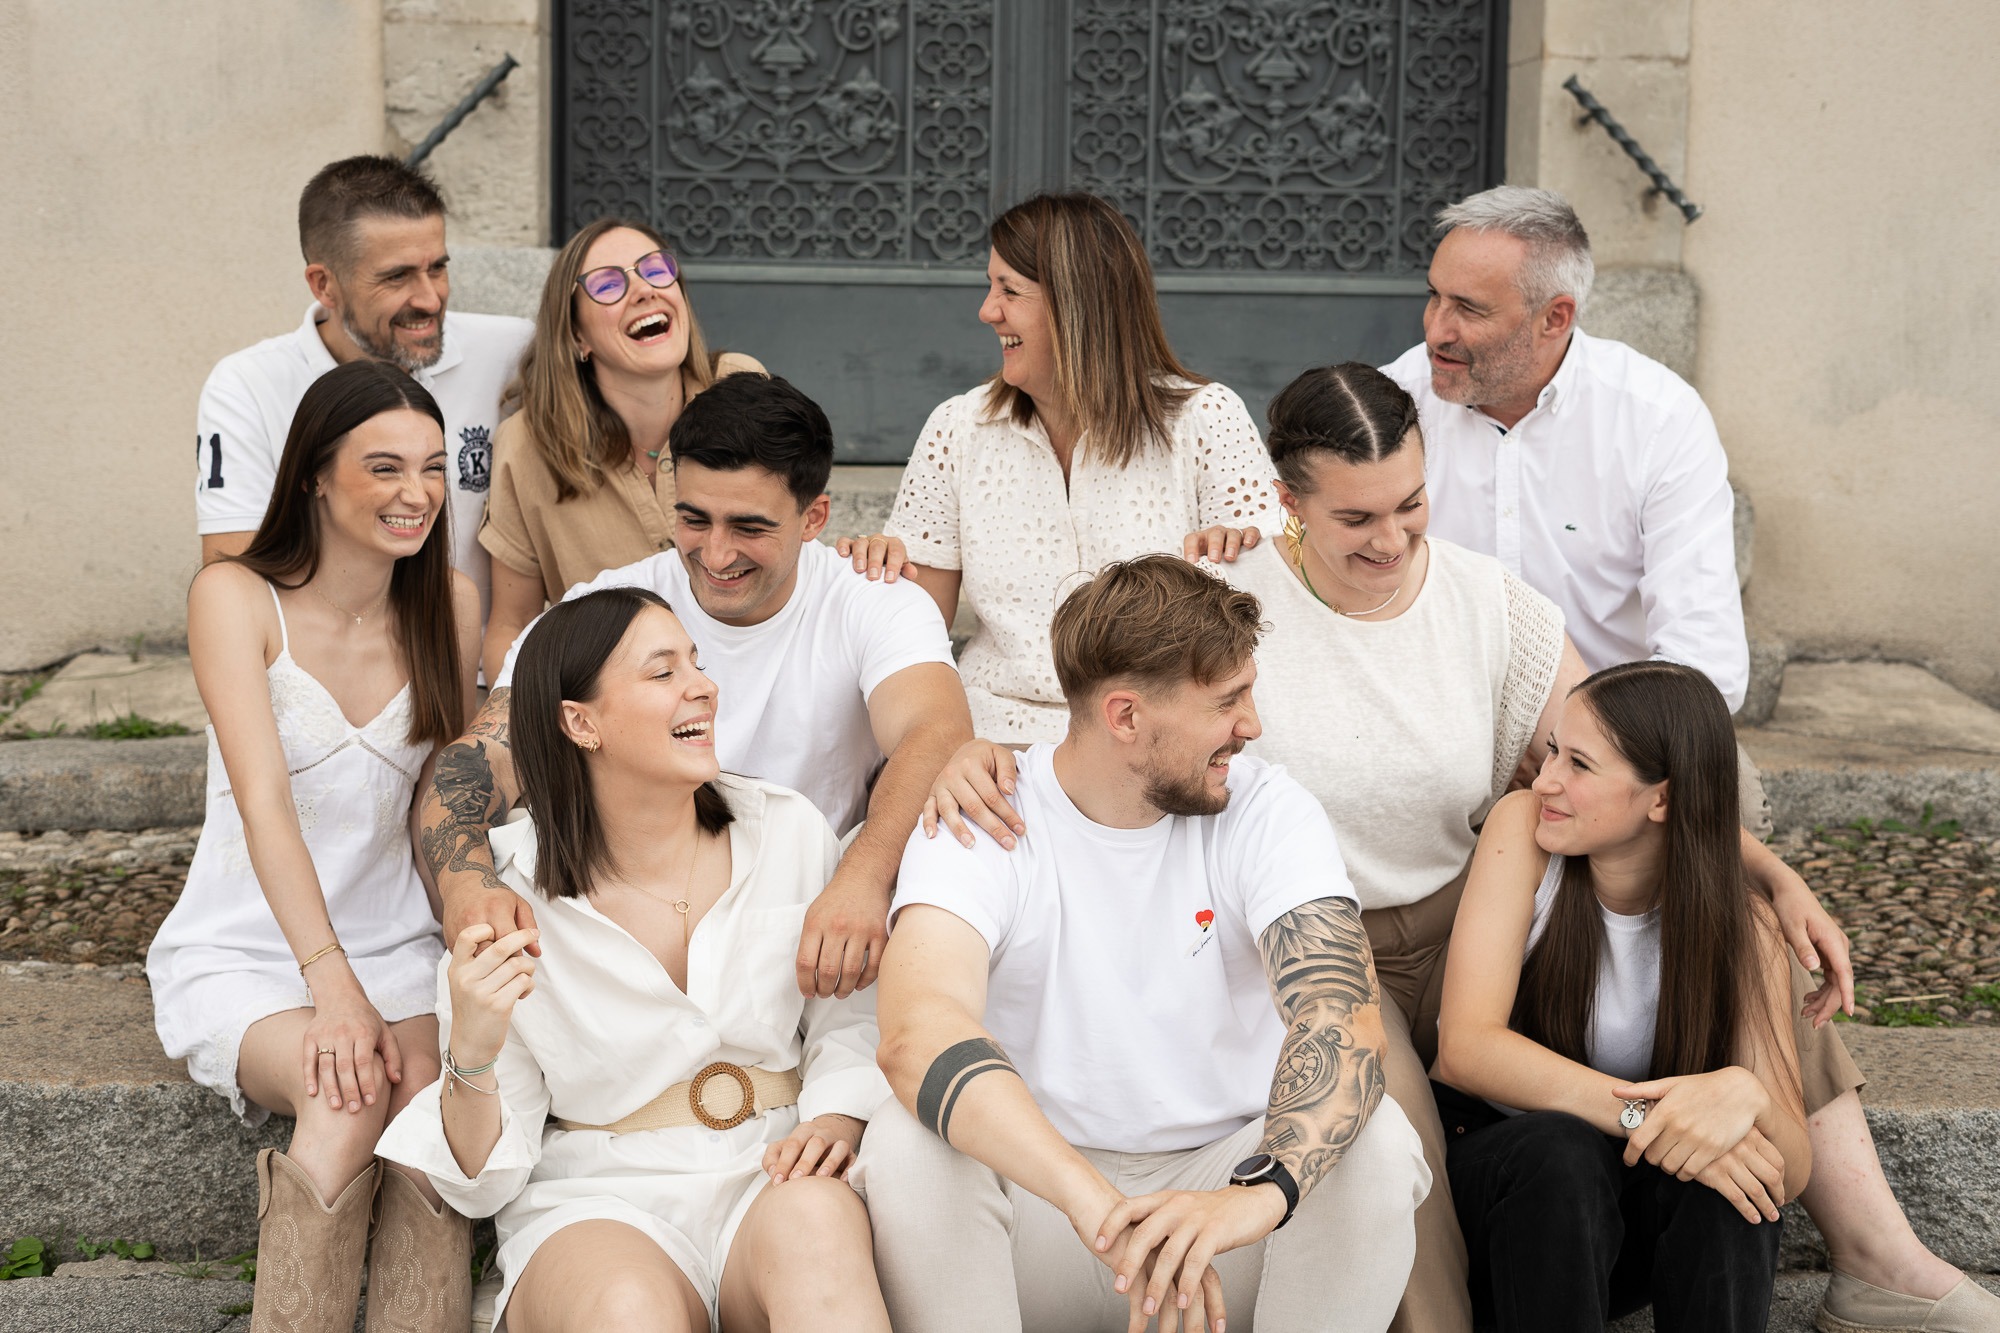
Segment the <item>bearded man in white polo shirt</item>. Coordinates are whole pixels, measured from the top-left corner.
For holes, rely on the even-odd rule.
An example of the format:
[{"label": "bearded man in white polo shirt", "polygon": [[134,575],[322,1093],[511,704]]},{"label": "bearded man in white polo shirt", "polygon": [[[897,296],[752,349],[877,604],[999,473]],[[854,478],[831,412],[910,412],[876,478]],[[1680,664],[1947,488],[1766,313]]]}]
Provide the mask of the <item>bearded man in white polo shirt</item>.
[{"label": "bearded man in white polo shirt", "polygon": [[875,1230],[877,1267],[894,1326],[904,1333],[1079,1333],[1158,1316],[1161,1331],[1254,1325],[1261,1333],[1386,1329],[1415,1257],[1414,1212],[1431,1185],[1414,1129],[1384,1087],[1379,989],[1354,893],[1321,805],[1283,770],[1239,753],[1261,733],[1252,692],[1261,615],[1258,600],[1174,556],[1113,563],[1063,601],[1052,626],[1053,661],[1071,715],[1065,740],[1024,752],[1013,797],[1028,827],[1010,852],[981,830],[972,846],[913,834],[903,856],[878,1004],[881,1064],[896,1094],[873,1118],[857,1169]]},{"label": "bearded man in white polo shirt", "polygon": [[243,550],[263,519],[296,406],[311,383],[335,365],[367,357],[393,363],[424,384],[445,413],[452,563],[479,586],[483,619],[488,598],[489,562],[477,539],[491,473],[491,439],[500,418],[500,399],[532,335],[532,323],[519,318],[450,312],[444,203],[425,175],[388,156],[356,156],[330,164],[314,176],[300,196],[299,223],[306,282],[313,299],[299,328],[227,356],[214,368],[201,393],[197,416],[197,516],[204,563]]},{"label": "bearded man in white polo shirt", "polygon": [[[1726,459],[1712,416],[1694,389],[1671,370],[1618,341],[1590,336],[1576,325],[1595,276],[1587,234],[1569,203],[1552,191],[1502,185],[1444,209],[1437,224],[1445,233],[1430,266],[1423,342],[1384,369],[1417,399],[1425,443],[1431,534],[1493,556],[1563,609],[1566,630],[1591,670],[1646,658],[1676,661],[1705,671],[1734,711],[1748,691],[1748,651],[1734,563],[1733,504]],[[1883,1177],[1856,1092],[1861,1078],[1831,1029],[1796,1031],[1807,1088],[1814,1176],[1800,1199],[1828,1241],[1834,1276],[1821,1311],[1843,1329],[2000,1327],[2000,1303],[1928,1251],[1910,1229]],[[1792,872],[1753,840],[1745,839],[1746,869],[1768,888],[1800,960],[1814,968],[1816,944],[1852,1007],[1846,940]],[[1746,827],[1768,833],[1769,812],[1748,756],[1743,757]],[[1964,1314],[1971,1322],[1926,1322]]]}]

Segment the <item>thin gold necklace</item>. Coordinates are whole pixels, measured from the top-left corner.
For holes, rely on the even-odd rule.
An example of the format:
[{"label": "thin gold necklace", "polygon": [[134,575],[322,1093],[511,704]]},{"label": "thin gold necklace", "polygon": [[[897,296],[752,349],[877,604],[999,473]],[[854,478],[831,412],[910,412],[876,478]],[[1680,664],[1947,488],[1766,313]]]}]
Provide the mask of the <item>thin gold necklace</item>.
[{"label": "thin gold necklace", "polygon": [[350,617],[357,626],[362,624],[365,616],[371,614],[387,600],[390,591],[386,587],[380,596],[361,613],[355,613],[335,601],[319,588],[316,582],[310,582],[307,586],[326,604],[345,616]]},{"label": "thin gold necklace", "polygon": [[685,958],[691,942],[690,914],[692,905],[691,898],[692,879],[697,866],[702,837],[702,832],[697,822],[681,897],[674,899],[668,899],[636,884],[629,886],[645,895],[671,907],[679,914],[683,930],[683,952]]},{"label": "thin gold necklace", "polygon": [[1298,551],[1296,566],[1302,580],[1309,593],[1318,601],[1336,614],[1345,618],[1353,618],[1377,613],[1394,603],[1400,595],[1402,585],[1400,582],[1397,588],[1385,602],[1368,611],[1350,613],[1343,610],[1329,601],[1317,591],[1313,584],[1306,566],[1304,547]]}]

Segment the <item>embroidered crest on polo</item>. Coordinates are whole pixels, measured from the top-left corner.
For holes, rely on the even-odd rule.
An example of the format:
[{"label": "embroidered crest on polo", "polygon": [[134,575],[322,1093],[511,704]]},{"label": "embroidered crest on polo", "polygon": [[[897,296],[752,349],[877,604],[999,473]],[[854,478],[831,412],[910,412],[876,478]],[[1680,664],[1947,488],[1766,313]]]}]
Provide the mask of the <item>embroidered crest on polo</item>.
[{"label": "embroidered crest on polo", "polygon": [[1188,950],[1186,956],[1193,957],[1200,953],[1214,937],[1212,929],[1214,918],[1213,910],[1202,908],[1193,915],[1200,932]]},{"label": "embroidered crest on polo", "polygon": [[483,493],[489,489],[492,462],[491,433],[487,426],[465,426],[460,432],[462,445],[458,455],[459,486],[462,490]]}]

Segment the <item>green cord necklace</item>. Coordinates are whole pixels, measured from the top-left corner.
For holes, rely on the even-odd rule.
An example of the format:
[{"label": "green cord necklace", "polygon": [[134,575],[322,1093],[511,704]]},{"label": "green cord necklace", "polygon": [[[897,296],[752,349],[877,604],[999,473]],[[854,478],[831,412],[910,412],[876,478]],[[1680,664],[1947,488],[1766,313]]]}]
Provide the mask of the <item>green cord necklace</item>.
[{"label": "green cord necklace", "polygon": [[1304,585],[1313,597],[1337,615],[1347,618],[1371,615],[1385,609],[1397,600],[1400,595],[1401,583],[1386,601],[1368,611],[1353,613],[1343,611],[1317,592],[1310,577],[1304,558],[1305,551],[1301,545],[1296,556],[1296,566]]}]

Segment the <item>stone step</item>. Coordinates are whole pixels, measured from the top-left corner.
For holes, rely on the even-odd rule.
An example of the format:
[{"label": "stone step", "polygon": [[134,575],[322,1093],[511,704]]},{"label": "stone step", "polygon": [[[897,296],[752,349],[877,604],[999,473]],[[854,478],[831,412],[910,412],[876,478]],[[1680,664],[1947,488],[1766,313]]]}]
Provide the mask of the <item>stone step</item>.
[{"label": "stone step", "polygon": [[[1857,817],[1895,817],[1915,825],[1928,804],[1935,820],[1956,819],[1970,832],[2000,833],[2000,750],[1988,740],[2000,714],[1944,685],[1919,668],[1879,663],[1792,663],[1779,704],[1768,725],[1741,729],[1740,738],[1762,771],[1778,827],[1839,826]],[[196,824],[204,815],[206,741],[196,735],[132,741],[40,740],[0,742],[0,830],[135,829]],[[974,621],[963,609],[953,631],[961,646]],[[1894,709],[1864,712],[1860,706],[1878,699],[1895,702]],[[847,531],[870,530],[871,524],[857,521]],[[175,668],[191,676],[183,656]]]},{"label": "stone step", "polygon": [[1929,807],[1933,820],[1956,819],[1970,832],[2000,833],[2000,712],[1957,690],[1916,665],[1875,662],[1789,663],[1776,707],[1765,725],[1739,730],[1739,739],[1759,766],[1778,827],[1840,826],[1857,817],[1895,817],[1915,826]]},{"label": "stone step", "polygon": [[[252,1289],[238,1282],[177,1276],[160,1270],[162,1265],[146,1264],[84,1274],[66,1271],[52,1277],[0,1282],[0,1330],[34,1330],[38,1333],[248,1333],[251,1316],[240,1311]],[[1813,1333],[1813,1315],[1826,1285],[1825,1273],[1788,1271],[1779,1273],[1767,1333]],[[1642,1311],[1610,1324],[1608,1333],[1653,1333],[1651,1311]],[[489,1333],[492,1290],[483,1290],[484,1305],[476,1297],[472,1333]],[[1989,1289],[2000,1293],[2000,1276],[1985,1274],[1975,1278]]]},{"label": "stone step", "polygon": [[[131,967],[102,969],[35,963],[0,963],[0,1160],[9,1163],[7,1188],[0,1192],[0,1237],[121,1237],[154,1242],[166,1259],[226,1256],[255,1246],[254,1155],[258,1147],[283,1147],[290,1125],[276,1118],[254,1132],[238,1124],[219,1097],[190,1083],[183,1069],[161,1056],[152,1028],[149,990]],[[2000,1174],[1991,1167],[1991,1147],[2000,1141],[2000,1029],[1887,1029],[1855,1026],[1845,1030],[1855,1057],[1872,1078],[1863,1096],[1886,1171],[1918,1233],[1940,1256],[1969,1271],[2000,1271]],[[1824,1251],[1808,1220],[1795,1206],[1787,1212],[1786,1266],[1809,1269],[1824,1264]]]}]

